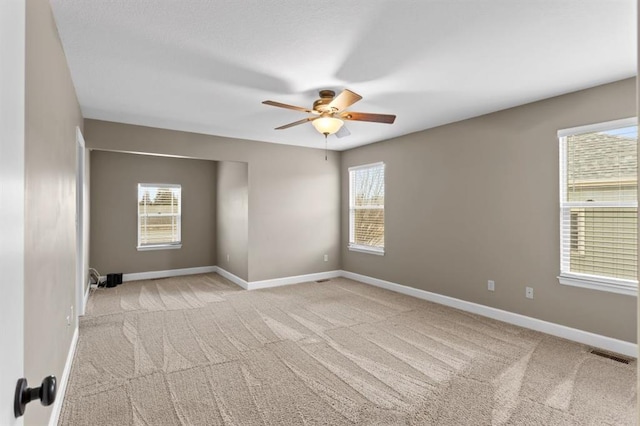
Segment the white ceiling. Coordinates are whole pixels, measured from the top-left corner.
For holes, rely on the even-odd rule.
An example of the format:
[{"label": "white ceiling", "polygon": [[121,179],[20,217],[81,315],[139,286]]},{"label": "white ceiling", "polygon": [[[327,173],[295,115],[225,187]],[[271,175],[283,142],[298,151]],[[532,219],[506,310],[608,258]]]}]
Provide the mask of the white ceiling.
[{"label": "white ceiling", "polygon": [[439,1],[325,0],[312,2],[296,0],[192,0],[51,0],[56,20],[84,117],[269,142],[324,148],[324,139],[309,123],[277,132],[274,127],[304,118],[304,113],[262,105],[267,99],[311,108],[319,89],[351,89],[364,97],[349,110],[397,114],[395,124],[346,122],[352,136],[339,139],[331,135],[328,148],[342,150],[636,75],[636,0],[511,0]]}]

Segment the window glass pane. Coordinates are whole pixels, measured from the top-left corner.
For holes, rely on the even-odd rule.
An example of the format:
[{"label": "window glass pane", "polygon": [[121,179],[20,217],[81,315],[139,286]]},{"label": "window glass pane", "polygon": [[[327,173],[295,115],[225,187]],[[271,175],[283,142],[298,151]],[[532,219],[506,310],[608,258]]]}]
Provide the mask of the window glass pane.
[{"label": "window glass pane", "polygon": [[365,246],[379,249],[384,247],[384,200],[385,194],[384,175],[385,169],[383,163],[350,169],[350,245]]},{"label": "window glass pane", "polygon": [[384,247],[384,209],[358,209],[353,212],[355,216],[354,220],[353,243],[359,245],[378,247]]},{"label": "window glass pane", "polygon": [[360,169],[352,171],[352,189],[353,205],[358,206],[379,206],[384,205],[384,166],[378,166],[370,168]]},{"label": "window glass pane", "polygon": [[571,236],[570,271],[572,272],[617,278],[635,280],[637,273],[637,208],[591,208],[571,209]]},{"label": "window glass pane", "polygon": [[164,186],[160,185],[138,184],[138,246],[151,245],[176,244],[181,242],[180,219],[181,221],[181,187],[176,185],[170,185]]},{"label": "window glass pane", "polygon": [[637,201],[637,127],[633,126],[609,131],[580,134],[567,137],[567,201],[572,202],[594,201],[598,202],[617,201]]},{"label": "window glass pane", "polygon": [[158,244],[179,242],[177,239],[177,217],[168,215],[166,216],[161,215],[159,216],[149,216],[146,218],[146,222],[144,226],[144,231],[141,235],[141,244]]},{"label": "window glass pane", "polygon": [[587,275],[586,279],[607,283],[606,279],[637,281],[637,126],[626,126],[609,130],[569,135],[560,139],[566,163],[562,165],[565,197],[561,197],[561,273]]}]

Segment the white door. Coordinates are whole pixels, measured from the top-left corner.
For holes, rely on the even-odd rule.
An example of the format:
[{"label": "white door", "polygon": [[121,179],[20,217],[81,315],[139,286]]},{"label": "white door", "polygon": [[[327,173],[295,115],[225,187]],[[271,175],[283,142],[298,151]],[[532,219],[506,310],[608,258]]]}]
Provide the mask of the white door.
[{"label": "white door", "polygon": [[22,425],[22,419],[15,419],[13,409],[13,401],[17,379],[23,377],[24,303],[24,164],[25,86],[25,0],[0,0],[0,196],[2,200],[0,207],[0,276],[3,280],[0,284],[0,424],[8,426]]}]

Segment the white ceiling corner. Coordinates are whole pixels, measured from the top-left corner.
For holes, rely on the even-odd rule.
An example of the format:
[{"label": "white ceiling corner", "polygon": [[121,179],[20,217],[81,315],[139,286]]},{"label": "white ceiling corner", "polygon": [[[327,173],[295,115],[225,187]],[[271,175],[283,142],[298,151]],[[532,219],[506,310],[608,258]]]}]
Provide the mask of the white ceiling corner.
[{"label": "white ceiling corner", "polygon": [[309,123],[277,132],[274,127],[304,118],[303,113],[262,105],[268,99],[310,108],[320,89],[351,89],[364,97],[350,109],[355,111],[397,114],[394,125],[347,122],[351,135],[343,139],[329,138],[329,148],[343,150],[636,75],[636,2],[632,0],[545,0],[407,1],[380,0],[303,2],[298,0],[189,0],[50,0],[84,117],[261,141],[324,148],[324,139]]}]

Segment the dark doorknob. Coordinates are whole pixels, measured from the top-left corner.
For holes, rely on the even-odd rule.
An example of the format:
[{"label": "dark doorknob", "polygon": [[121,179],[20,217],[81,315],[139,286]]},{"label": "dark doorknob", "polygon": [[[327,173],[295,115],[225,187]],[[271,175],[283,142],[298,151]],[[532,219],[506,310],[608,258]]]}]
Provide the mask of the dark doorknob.
[{"label": "dark doorknob", "polygon": [[27,387],[27,380],[24,378],[19,379],[17,383],[14,404],[14,413],[16,418],[20,417],[25,414],[26,405],[30,402],[39,399],[42,405],[47,406],[51,405],[55,400],[57,388],[57,381],[55,376],[48,376],[43,379],[40,387],[34,388]]}]

